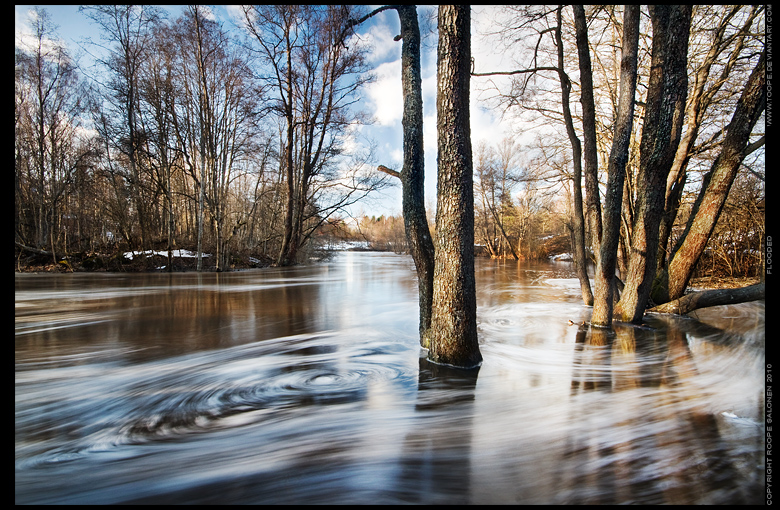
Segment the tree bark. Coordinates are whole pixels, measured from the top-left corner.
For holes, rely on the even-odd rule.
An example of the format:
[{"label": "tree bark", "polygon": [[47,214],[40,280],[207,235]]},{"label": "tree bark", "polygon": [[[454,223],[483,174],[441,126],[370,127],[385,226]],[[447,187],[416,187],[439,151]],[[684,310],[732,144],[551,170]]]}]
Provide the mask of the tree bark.
[{"label": "tree bark", "polygon": [[657,266],[659,227],[664,208],[666,181],[680,140],[687,94],[687,51],[692,9],[690,5],[659,5],[650,7],[653,27],[653,43],[646,112],[640,148],[640,162],[636,212],[631,239],[629,265],[623,293],[614,313],[621,321],[641,322],[649,297]]},{"label": "tree bark", "polygon": [[615,271],[617,263],[617,250],[620,237],[621,213],[626,166],[633,122],[636,84],[640,9],[638,5],[626,5],[624,15],[622,53],[618,113],[615,125],[615,132],[608,162],[608,179],[605,199],[602,238],[595,276],[595,288],[594,305],[591,322],[594,326],[611,327],[612,321]]},{"label": "tree bark", "polygon": [[749,137],[758,119],[766,106],[766,52],[763,52],[753,71],[738,102],[727,131],[720,154],[713,164],[711,169],[704,179],[704,183],[678,247],[673,253],[667,273],[662,276],[657,293],[660,301],[674,300],[682,296],[688,283],[714,229],[738,170],[749,149]]},{"label": "tree bark", "polygon": [[598,177],[598,156],[593,81],[586,19],[583,5],[573,5],[580,76],[581,99],[583,123],[583,155],[586,197],[587,219],[592,238],[591,245],[594,255],[598,256],[602,233],[602,224]]},{"label": "tree bark", "polygon": [[734,289],[721,289],[692,292],[674,300],[651,308],[647,311],[663,313],[685,314],[697,309],[714,306],[740,303],[758,300],[765,299],[765,283],[761,282],[750,286]]},{"label": "tree bark", "polygon": [[421,346],[428,348],[430,344],[428,332],[431,322],[434,270],[434,247],[428,224],[425,208],[424,184],[423,108],[420,54],[420,37],[416,6],[412,5],[403,5],[396,8],[400,19],[402,43],[402,86],[404,101],[403,118],[402,116],[404,163],[400,176],[402,183],[402,205],[405,231],[411,254],[415,264],[418,278],[419,312],[419,330]]},{"label": "tree bark", "polygon": [[575,131],[569,104],[571,82],[564,70],[564,52],[561,31],[561,13],[563,6],[559,6],[556,11],[556,20],[555,35],[557,50],[557,60],[558,72],[561,85],[562,106],[566,130],[572,147],[573,179],[573,194],[572,241],[575,263],[575,271],[579,279],[582,297],[585,304],[589,306],[593,304],[593,296],[587,271],[587,264],[588,258],[585,253],[585,221],[583,207],[581,183],[582,179],[582,156],[581,143]]},{"label": "tree bark", "polygon": [[477,340],[476,301],[474,269],[474,218],[472,162],[469,106],[470,58],[470,5],[446,5],[439,6],[438,17],[439,30],[437,88],[438,178],[435,254],[435,269],[431,329],[431,343],[427,359],[433,362],[467,368],[478,367],[482,360]]}]

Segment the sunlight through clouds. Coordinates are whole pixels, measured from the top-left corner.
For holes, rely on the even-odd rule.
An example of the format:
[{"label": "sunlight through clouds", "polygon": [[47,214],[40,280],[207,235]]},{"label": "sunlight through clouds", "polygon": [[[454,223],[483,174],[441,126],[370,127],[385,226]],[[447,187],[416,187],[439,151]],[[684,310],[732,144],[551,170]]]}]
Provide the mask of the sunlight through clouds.
[{"label": "sunlight through clouds", "polygon": [[380,126],[389,126],[397,124],[400,128],[400,122],[402,118],[403,104],[401,80],[401,59],[381,64],[375,69],[376,81],[367,86],[367,93],[370,104],[373,108],[373,117]]}]

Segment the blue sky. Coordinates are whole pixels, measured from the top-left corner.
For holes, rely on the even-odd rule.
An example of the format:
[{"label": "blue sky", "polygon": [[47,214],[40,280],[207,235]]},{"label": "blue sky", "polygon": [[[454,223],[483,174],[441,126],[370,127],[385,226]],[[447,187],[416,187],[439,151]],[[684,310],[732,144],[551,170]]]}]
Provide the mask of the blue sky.
[{"label": "blue sky", "polygon": [[[400,170],[402,162],[402,130],[401,126],[402,100],[400,73],[401,42],[392,41],[399,32],[398,15],[393,9],[376,15],[357,29],[358,34],[369,41],[373,49],[370,59],[377,79],[362,91],[362,107],[374,116],[375,124],[363,128],[361,135],[375,141],[377,152],[373,163]],[[424,116],[424,136],[426,168],[426,202],[435,208],[436,192],[436,45],[435,34],[426,33],[426,27],[423,23],[421,27],[423,33],[422,66]],[[72,53],[78,54],[84,37],[90,36],[96,41],[100,39],[97,29],[78,9],[78,5],[44,5],[59,28],[58,33]],[[499,120],[498,115],[487,110],[480,100],[478,79],[472,79],[471,103],[472,143],[474,147],[482,140],[494,145],[511,132],[507,122]],[[385,190],[352,208],[352,214],[382,215],[399,215],[401,211],[401,194],[400,183],[393,188]],[[472,40],[472,53],[479,69],[499,69],[502,65],[501,58],[488,43],[475,36]],[[472,34],[489,24],[495,8],[474,6],[472,12]],[[16,5],[15,10],[15,27],[17,38],[27,30],[27,15],[30,5]],[[220,5],[211,7],[216,15],[229,25],[231,14],[236,7]],[[173,16],[177,15],[182,6],[162,6]],[[417,9],[421,19],[426,12],[436,8],[422,6]]]}]

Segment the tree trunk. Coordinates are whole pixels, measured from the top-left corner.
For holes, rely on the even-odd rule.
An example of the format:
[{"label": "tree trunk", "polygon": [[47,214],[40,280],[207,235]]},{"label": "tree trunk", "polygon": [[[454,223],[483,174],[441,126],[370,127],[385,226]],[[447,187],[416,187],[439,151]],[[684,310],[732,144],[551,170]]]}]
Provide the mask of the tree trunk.
[{"label": "tree trunk", "polygon": [[766,53],[763,52],[738,102],[725,136],[721,152],[707,175],[682,238],[670,261],[668,272],[662,275],[657,294],[660,303],[676,299],[682,296],[694,271],[695,267],[709,240],[742,161],[747,153],[750,133],[766,106]]},{"label": "tree trunk", "polygon": [[636,322],[641,321],[650,296],[651,286],[654,279],[657,265],[659,227],[665,201],[666,182],[680,139],[687,94],[687,51],[692,9],[690,5],[658,5],[650,8],[653,27],[653,43],[646,112],[640,148],[640,162],[636,212],[631,240],[629,264],[623,293],[614,313],[620,320]]},{"label": "tree trunk", "polygon": [[431,330],[431,342],[428,359],[433,362],[467,368],[478,367],[482,360],[477,339],[476,302],[474,267],[474,228],[473,181],[469,105],[469,89],[471,60],[470,41],[470,5],[446,5],[439,6],[438,17],[439,28],[437,90],[438,174],[437,212],[435,253],[435,268]]},{"label": "tree trunk", "polygon": [[297,252],[293,238],[295,199],[295,177],[293,153],[295,126],[295,121],[293,107],[293,83],[292,46],[288,29],[285,30],[285,41],[287,45],[286,57],[287,63],[287,96],[284,100],[284,92],[280,90],[285,106],[284,114],[287,125],[286,131],[287,135],[284,166],[286,171],[287,199],[282,246],[277,261],[277,265],[294,265]]},{"label": "tree trunk", "polygon": [[584,9],[583,5],[573,5],[580,75],[583,133],[583,154],[586,196],[587,219],[592,238],[591,247],[595,256],[598,256],[602,233],[602,224],[598,177],[598,156],[595,114],[595,106],[591,62],[589,48],[587,27]]},{"label": "tree trunk", "polygon": [[587,264],[588,258],[585,253],[585,221],[584,217],[581,185],[582,177],[582,166],[581,143],[576,134],[570,109],[569,101],[571,86],[570,80],[564,71],[564,54],[561,30],[561,13],[563,6],[559,6],[556,12],[556,21],[555,34],[558,59],[557,63],[562,95],[562,106],[566,129],[572,148],[573,178],[573,194],[572,241],[574,252],[575,268],[580,284],[581,292],[584,303],[589,306],[593,304],[593,296],[587,272]]},{"label": "tree trunk", "polygon": [[428,333],[431,323],[434,269],[434,247],[429,228],[425,209],[424,184],[423,107],[420,62],[420,37],[416,6],[412,5],[404,5],[397,8],[400,21],[402,44],[402,85],[404,104],[402,123],[403,127],[403,140],[404,162],[400,175],[403,191],[402,203],[405,232],[410,251],[416,267],[418,282],[419,308],[419,331],[421,345],[426,348],[430,346]]},{"label": "tree trunk", "polygon": [[[733,6],[726,11],[718,24],[713,29],[712,42],[709,50],[701,65],[693,76],[693,86],[689,96],[685,115],[686,121],[686,129],[678,147],[676,155],[667,180],[665,206],[659,233],[659,251],[658,260],[662,267],[657,271],[658,275],[668,268],[671,252],[669,245],[669,240],[678,211],[682,194],[687,178],[687,167],[693,147],[703,123],[705,113],[711,105],[716,94],[726,82],[726,77],[743,54],[744,44],[753,22],[761,10],[761,6],[754,6],[738,33],[730,34],[734,18],[744,6]],[[707,88],[712,65],[722,65],[720,76]],[[661,297],[651,294],[654,300]],[[725,54],[727,48],[731,48],[728,55]]]},{"label": "tree trunk", "polygon": [[637,65],[640,9],[638,5],[626,5],[624,15],[619,101],[613,144],[610,152],[608,166],[608,179],[605,199],[602,238],[595,276],[595,288],[594,305],[591,323],[596,326],[611,327],[612,320],[615,271],[617,263],[617,249],[620,238],[621,214],[625,173],[632,128],[637,74]]},{"label": "tree trunk", "polygon": [[690,293],[672,301],[654,307],[648,310],[652,312],[681,314],[685,314],[697,309],[714,306],[740,303],[758,300],[765,299],[765,283],[762,282],[746,287],[734,289],[724,289],[708,290]]}]

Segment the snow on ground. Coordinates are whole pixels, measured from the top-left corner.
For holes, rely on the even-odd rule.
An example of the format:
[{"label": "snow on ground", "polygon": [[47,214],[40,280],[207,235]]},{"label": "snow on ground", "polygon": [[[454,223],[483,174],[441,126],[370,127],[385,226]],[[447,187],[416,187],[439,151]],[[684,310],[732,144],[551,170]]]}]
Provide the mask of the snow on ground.
[{"label": "snow on ground", "polygon": [[344,251],[352,249],[366,250],[370,247],[368,241],[342,241],[334,243],[329,243],[326,248],[337,251]]},{"label": "snow on ground", "polygon": [[[167,250],[147,250],[137,252],[131,251],[123,253],[124,257],[132,260],[136,256],[142,256],[159,255],[167,258],[168,253]],[[172,256],[182,258],[196,258],[198,253],[187,250],[180,249],[178,250],[172,250]],[[202,257],[209,257],[212,255],[204,253]]]}]

